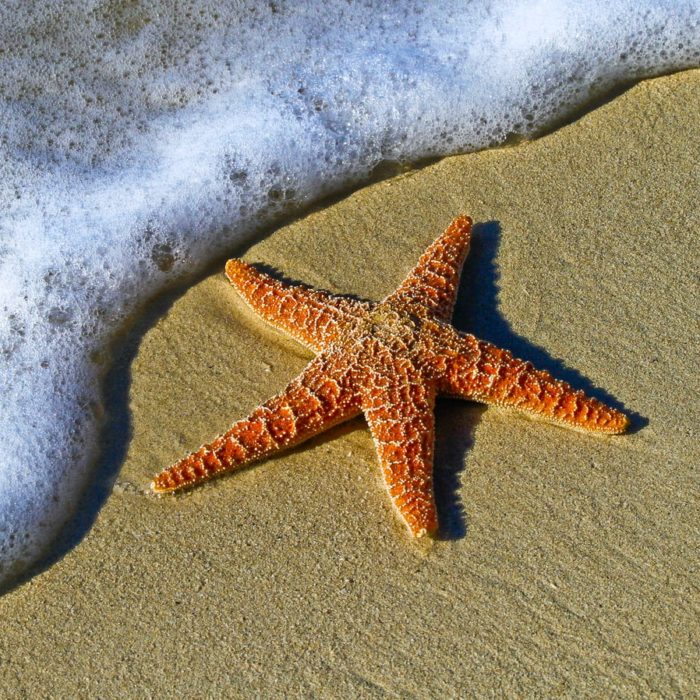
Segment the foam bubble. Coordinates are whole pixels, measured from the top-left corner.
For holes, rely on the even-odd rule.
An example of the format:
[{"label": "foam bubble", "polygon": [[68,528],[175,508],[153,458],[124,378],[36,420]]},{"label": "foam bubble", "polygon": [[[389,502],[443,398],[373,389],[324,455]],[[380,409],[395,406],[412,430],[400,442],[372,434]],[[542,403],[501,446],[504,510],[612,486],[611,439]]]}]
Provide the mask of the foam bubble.
[{"label": "foam bubble", "polygon": [[0,264],[0,384],[2,388],[0,487],[0,577],[11,575],[36,558],[71,513],[98,449],[99,381],[104,368],[93,358],[136,305],[176,277],[194,273],[290,204],[303,204],[367,177],[378,164],[477,149],[538,132],[615,84],[700,63],[700,2],[651,0],[542,0],[531,2],[346,3],[337,1],[223,4],[198,0],[182,3],[75,2],[55,4],[10,3],[0,8]]}]

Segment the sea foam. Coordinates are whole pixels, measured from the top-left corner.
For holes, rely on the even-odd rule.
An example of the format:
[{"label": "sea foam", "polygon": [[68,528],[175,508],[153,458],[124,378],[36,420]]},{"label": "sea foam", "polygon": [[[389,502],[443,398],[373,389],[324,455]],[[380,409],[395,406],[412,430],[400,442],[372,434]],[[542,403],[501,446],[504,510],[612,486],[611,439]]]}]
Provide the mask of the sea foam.
[{"label": "sea foam", "polygon": [[0,8],[0,332],[2,411],[0,425],[0,578],[7,578],[38,557],[72,513],[99,451],[101,351],[130,313],[166,283],[203,269],[208,260],[232,250],[261,222],[270,221],[291,205],[304,205],[332,191],[366,179],[379,164],[473,150],[536,134],[617,85],[646,76],[700,64],[700,2],[651,0],[533,0],[529,2],[387,2],[223,3],[192,0],[183,3],[83,2],[3,4]]}]

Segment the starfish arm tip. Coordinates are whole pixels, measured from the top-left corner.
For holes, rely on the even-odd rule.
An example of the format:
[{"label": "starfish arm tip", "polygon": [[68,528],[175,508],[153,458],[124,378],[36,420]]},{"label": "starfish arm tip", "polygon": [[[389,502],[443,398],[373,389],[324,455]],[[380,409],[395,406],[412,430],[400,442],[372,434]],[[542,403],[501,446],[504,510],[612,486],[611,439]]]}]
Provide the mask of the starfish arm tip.
[{"label": "starfish arm tip", "polygon": [[161,496],[173,493],[187,489],[198,482],[205,479],[194,479],[189,475],[183,473],[178,464],[156,475],[150,483],[150,491],[157,496]]},{"label": "starfish arm tip", "polygon": [[233,282],[237,275],[243,269],[248,267],[245,262],[238,258],[231,258],[226,262],[225,269],[225,273],[229,281]]},{"label": "starfish arm tip", "polygon": [[617,410],[614,415],[615,420],[615,424],[611,432],[614,434],[622,434],[627,433],[631,425],[631,418],[627,415]]},{"label": "starfish arm tip", "polygon": [[151,492],[157,495],[161,495],[161,494],[165,493],[165,490],[160,487],[159,486],[157,478],[154,478],[150,483],[149,488]]},{"label": "starfish arm tip", "polygon": [[160,482],[157,475],[151,482],[149,487],[151,492],[156,495],[161,495],[169,491],[165,488],[164,488]]},{"label": "starfish arm tip", "polygon": [[411,535],[413,539],[426,541],[429,540],[434,539],[438,532],[438,528],[437,524],[426,527],[421,527],[415,530],[411,530]]}]

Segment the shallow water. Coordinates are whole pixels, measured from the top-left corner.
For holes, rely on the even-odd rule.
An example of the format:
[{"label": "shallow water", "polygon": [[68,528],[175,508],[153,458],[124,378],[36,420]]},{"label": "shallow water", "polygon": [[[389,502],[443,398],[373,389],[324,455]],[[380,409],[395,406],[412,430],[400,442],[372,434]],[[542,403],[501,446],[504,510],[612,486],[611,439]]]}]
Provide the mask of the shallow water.
[{"label": "shallow water", "polygon": [[617,86],[642,77],[700,64],[700,2],[568,2],[561,0],[521,2],[357,3],[327,1],[299,3],[239,3],[223,10],[217,3],[111,2],[90,6],[78,1],[40,8],[12,2],[0,8],[1,175],[0,182],[0,384],[2,391],[0,486],[0,579],[16,573],[39,555],[70,515],[96,455],[101,413],[99,383],[105,370],[102,351],[129,314],[153,294],[175,280],[191,277],[281,214],[370,177],[384,162],[407,161],[483,148],[538,133]]}]

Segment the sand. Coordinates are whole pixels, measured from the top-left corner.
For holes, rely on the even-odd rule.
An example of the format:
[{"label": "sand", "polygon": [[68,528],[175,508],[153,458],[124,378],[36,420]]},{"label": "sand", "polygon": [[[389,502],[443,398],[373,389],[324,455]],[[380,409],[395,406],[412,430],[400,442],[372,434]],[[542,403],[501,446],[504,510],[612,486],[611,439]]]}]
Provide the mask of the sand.
[{"label": "sand", "polygon": [[[478,221],[454,325],[497,343],[633,414],[634,431],[623,437],[590,436],[476,404],[445,400],[438,404],[436,474],[443,538],[428,544],[410,541],[384,493],[369,432],[360,418],[300,448],[178,498],[153,498],[142,493],[153,473],[209,439],[280,388],[304,366],[310,354],[248,312],[219,271],[174,299],[158,302],[122,348],[130,365],[117,366],[109,382],[112,421],[98,479],[75,526],[53,554],[52,565],[0,598],[0,694],[4,697],[310,697],[339,698],[517,696],[692,696],[698,688],[698,597],[696,576],[698,531],[698,256],[700,160],[700,70],[643,83],[583,118],[531,144],[454,158],[375,184],[271,233],[263,241],[233,254],[274,267],[286,276],[337,291],[378,299],[394,287],[432,239],[461,211]],[[115,489],[105,500],[102,493],[119,466]]]}]

